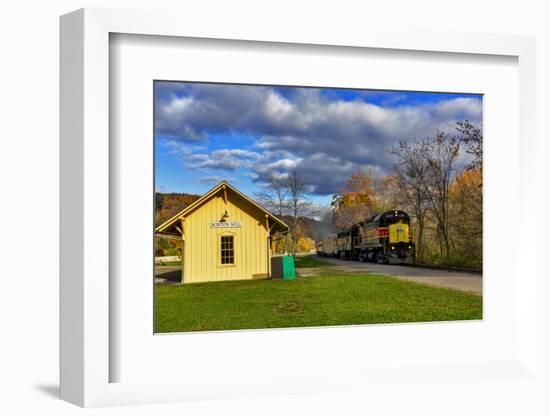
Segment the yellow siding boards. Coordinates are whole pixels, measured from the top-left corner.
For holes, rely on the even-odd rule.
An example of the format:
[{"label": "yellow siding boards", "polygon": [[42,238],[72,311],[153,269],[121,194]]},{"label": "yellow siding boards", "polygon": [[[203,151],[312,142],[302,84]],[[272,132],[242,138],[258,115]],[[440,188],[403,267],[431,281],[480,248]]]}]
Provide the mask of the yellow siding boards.
[{"label": "yellow siding boards", "polygon": [[[227,193],[227,204],[222,193],[213,196],[192,212],[185,219],[184,271],[183,269],[184,283],[230,280],[251,279],[260,275],[267,277],[268,269],[267,246],[268,231],[265,226],[265,214],[260,210],[244,201],[238,196],[232,193]],[[222,235],[234,235],[234,265],[222,265],[220,261],[221,251],[220,240]],[[230,228],[212,228],[211,223],[220,221],[225,211],[229,214],[228,221],[240,221],[240,227]]]},{"label": "yellow siding boards", "polygon": [[[288,225],[224,181],[222,181],[199,199],[156,228],[156,232],[168,235],[180,235],[183,241],[183,256],[182,279],[183,283],[264,278],[269,276],[268,238],[271,232],[288,231]],[[234,236],[234,264],[221,264],[221,239],[223,235]],[[222,220],[229,222],[240,222],[240,227],[220,228],[212,227],[212,223],[221,222],[226,211],[228,216]]]}]

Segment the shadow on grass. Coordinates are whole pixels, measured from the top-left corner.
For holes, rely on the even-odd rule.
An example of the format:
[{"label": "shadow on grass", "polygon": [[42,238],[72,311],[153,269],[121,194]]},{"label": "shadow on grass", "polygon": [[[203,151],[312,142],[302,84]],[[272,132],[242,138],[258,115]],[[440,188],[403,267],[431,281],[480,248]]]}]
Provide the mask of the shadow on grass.
[{"label": "shadow on grass", "polygon": [[169,283],[181,283],[181,270],[175,270],[173,271],[167,272],[156,276],[156,278],[159,278],[164,279]]}]

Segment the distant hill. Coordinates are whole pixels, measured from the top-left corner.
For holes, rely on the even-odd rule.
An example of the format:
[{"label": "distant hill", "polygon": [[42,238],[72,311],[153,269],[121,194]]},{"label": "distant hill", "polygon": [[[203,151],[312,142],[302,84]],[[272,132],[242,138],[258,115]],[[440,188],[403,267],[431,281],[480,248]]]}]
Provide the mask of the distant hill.
[{"label": "distant hill", "polygon": [[198,195],[183,193],[161,193],[157,192],[155,195],[155,225],[157,226],[173,216],[201,197]]},{"label": "distant hill", "polygon": [[[337,231],[334,225],[307,217],[300,217],[298,228],[298,234],[302,235],[305,237],[311,238],[313,240],[319,240],[324,238],[328,235]],[[283,216],[282,220],[290,225],[293,221],[292,217],[288,216]]]}]

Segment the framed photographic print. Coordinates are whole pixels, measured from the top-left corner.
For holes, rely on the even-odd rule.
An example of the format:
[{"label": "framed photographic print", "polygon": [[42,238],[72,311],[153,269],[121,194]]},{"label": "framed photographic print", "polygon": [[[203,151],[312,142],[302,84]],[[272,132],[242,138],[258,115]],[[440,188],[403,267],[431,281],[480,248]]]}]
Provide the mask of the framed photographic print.
[{"label": "framed photographic print", "polygon": [[535,272],[518,274],[533,269],[527,250],[519,249],[505,264],[497,259],[509,250],[509,231],[501,204],[518,213],[517,247],[527,247],[534,236],[527,225],[531,191],[528,179],[533,170],[534,48],[531,38],[506,36],[368,32],[344,32],[328,36],[321,29],[304,35],[296,28],[282,32],[268,25],[236,36],[224,22],[206,27],[198,22],[182,26],[178,15],[86,9],[61,17],[61,207],[61,395],[65,400],[85,406],[341,391],[376,391],[389,382],[404,390],[413,383],[503,381],[526,381],[535,369]]},{"label": "framed photographic print", "polygon": [[155,333],[170,332],[271,328],[482,319],[482,96],[478,94],[445,93],[162,81],[154,81],[155,142],[155,312]]}]

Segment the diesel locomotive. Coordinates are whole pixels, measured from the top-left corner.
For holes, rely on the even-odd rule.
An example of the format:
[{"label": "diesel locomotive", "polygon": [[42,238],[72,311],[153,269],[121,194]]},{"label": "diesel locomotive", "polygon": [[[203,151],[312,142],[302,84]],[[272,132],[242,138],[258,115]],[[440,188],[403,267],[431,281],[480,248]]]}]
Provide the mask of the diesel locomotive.
[{"label": "diesel locomotive", "polygon": [[376,214],[369,218],[352,226],[348,229],[316,242],[316,250],[318,255],[358,261],[371,261],[380,263],[399,264],[413,264],[415,260],[415,248],[410,230],[410,217],[405,211],[395,210]]}]

